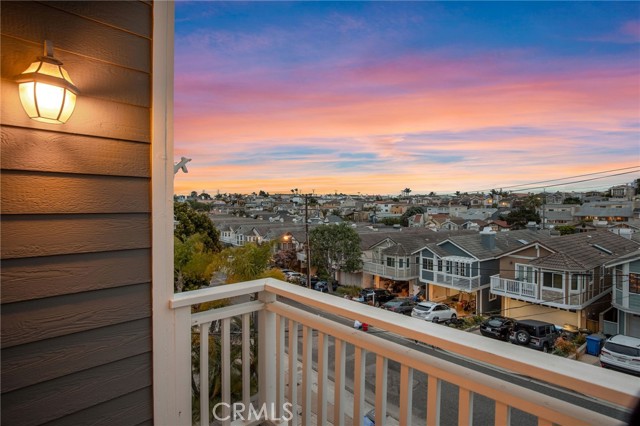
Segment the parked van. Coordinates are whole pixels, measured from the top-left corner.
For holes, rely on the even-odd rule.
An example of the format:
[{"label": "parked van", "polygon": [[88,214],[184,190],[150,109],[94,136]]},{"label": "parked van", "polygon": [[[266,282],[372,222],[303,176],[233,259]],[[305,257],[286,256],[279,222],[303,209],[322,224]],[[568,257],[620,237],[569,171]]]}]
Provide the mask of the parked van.
[{"label": "parked van", "polygon": [[606,340],[600,354],[600,363],[602,367],[614,369],[633,374],[640,375],[640,338],[622,335],[615,335]]}]

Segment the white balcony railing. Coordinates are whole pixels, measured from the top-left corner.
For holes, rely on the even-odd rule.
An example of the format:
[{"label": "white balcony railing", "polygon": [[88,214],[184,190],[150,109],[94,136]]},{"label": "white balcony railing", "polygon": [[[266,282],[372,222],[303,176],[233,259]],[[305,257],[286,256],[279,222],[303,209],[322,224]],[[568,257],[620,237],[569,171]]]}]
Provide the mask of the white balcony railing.
[{"label": "white balcony railing", "polygon": [[401,280],[406,280],[413,279],[418,277],[418,268],[416,265],[412,265],[408,268],[393,267],[373,262],[363,262],[363,271],[370,274],[377,275],[392,279]]},{"label": "white balcony railing", "polygon": [[517,298],[536,303],[541,303],[544,301],[538,297],[538,285],[534,283],[502,278],[498,275],[491,276],[491,293],[504,296]]},{"label": "white balcony railing", "polygon": [[[177,401],[178,421],[185,426],[192,423],[192,408],[201,425],[210,425],[210,414],[214,408],[222,424],[245,425],[262,423],[304,425],[344,424],[346,414],[354,420],[354,424],[361,424],[366,405],[365,396],[372,392],[365,387],[365,380],[374,370],[374,398],[376,424],[387,424],[387,386],[389,361],[400,364],[398,424],[410,425],[414,415],[412,408],[413,391],[426,395],[426,417],[419,424],[438,425],[442,414],[440,402],[445,382],[457,386],[457,424],[470,424],[473,417],[474,395],[481,395],[494,402],[494,425],[508,425],[513,408],[537,416],[539,425],[616,424],[620,421],[561,400],[427,354],[338,322],[336,316],[369,324],[377,330],[385,330],[396,335],[423,342],[460,357],[564,388],[619,407],[632,407],[640,390],[640,383],[621,373],[605,371],[597,367],[543,353],[368,306],[273,279],[264,279],[176,294],[169,303],[175,314],[176,354],[175,369],[166,373],[176,375],[176,389],[168,390],[170,399]],[[232,305],[192,314],[192,307],[207,302],[235,298]],[[252,421],[233,419],[230,414],[253,404],[261,417]],[[353,352],[352,386],[346,387],[346,351]],[[414,389],[414,373],[427,374],[426,388]],[[367,369],[367,353],[375,356],[375,368]],[[198,399],[192,400],[192,389],[202,389]],[[334,349],[331,359],[328,351],[330,338]],[[245,410],[240,413],[245,420],[252,412]],[[209,388],[215,389],[215,395],[208,395]],[[304,309],[295,308],[295,304],[302,304]]]},{"label": "white balcony railing", "polygon": [[433,281],[435,284],[469,292],[476,290],[480,287],[481,283],[481,276],[470,277],[466,277],[447,273],[439,271],[433,271],[434,276]]}]

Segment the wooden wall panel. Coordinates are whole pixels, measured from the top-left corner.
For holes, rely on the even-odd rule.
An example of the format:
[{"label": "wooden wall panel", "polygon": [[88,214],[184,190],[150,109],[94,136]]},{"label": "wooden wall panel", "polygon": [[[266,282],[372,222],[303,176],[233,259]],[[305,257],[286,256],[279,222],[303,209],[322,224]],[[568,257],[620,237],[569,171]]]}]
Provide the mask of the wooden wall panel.
[{"label": "wooden wall panel", "polygon": [[[79,88],[81,96],[105,100],[148,108],[150,104],[150,92],[151,88],[150,75],[147,73],[97,60],[90,60],[83,56],[57,49],[54,42],[54,54],[64,65],[75,85]],[[21,73],[43,53],[43,42],[31,42],[4,35],[0,39],[2,52],[0,66],[2,78],[12,81],[15,77]]]},{"label": "wooden wall panel", "polygon": [[2,242],[2,259],[47,256],[78,253],[85,253],[146,248],[150,248],[150,225],[149,216],[145,214],[122,214],[118,215],[86,215],[73,216],[67,215],[4,217],[1,230]]},{"label": "wooden wall panel", "polygon": [[50,422],[46,426],[76,426],[81,425],[102,426],[125,425],[135,425],[147,423],[152,426],[153,407],[151,402],[153,398],[151,387],[147,387],[121,397]]},{"label": "wooden wall panel", "polygon": [[26,170],[46,172],[89,174],[117,176],[150,177],[150,144],[75,135],[64,133],[48,132],[40,130],[29,130],[22,128],[4,126],[0,128],[1,142],[0,162],[3,170]]},{"label": "wooden wall panel", "polygon": [[[33,388],[26,388],[12,392],[3,395],[2,414],[2,420],[3,426],[17,425],[22,426],[33,426],[57,419],[61,417],[116,398],[129,393],[149,387],[151,382],[150,353],[124,359],[114,363],[83,371],[38,385],[38,392],[33,392]],[[48,407],[44,411],[41,407]]]},{"label": "wooden wall panel", "polygon": [[114,8],[113,1],[108,2],[102,1],[53,1],[45,3],[49,6],[75,14],[117,28],[151,39],[152,31],[151,21],[146,19],[152,11],[151,5],[140,1],[119,1],[118,7]]},{"label": "wooden wall panel", "polygon": [[150,284],[139,284],[130,286],[104,290],[3,305],[2,310],[3,319],[1,324],[3,349],[60,336],[64,336],[75,333],[106,326],[149,317],[151,315],[150,302]]},{"label": "wooden wall panel", "polygon": [[2,79],[0,90],[2,101],[0,108],[0,113],[4,125],[17,126],[32,129],[39,129],[62,132],[141,142],[150,142],[150,113],[148,108],[116,103],[86,96],[79,96],[73,114],[64,126],[39,122],[31,119],[26,115],[20,103],[17,84],[13,81]]},{"label": "wooden wall panel", "polygon": [[12,303],[42,298],[104,289],[142,283],[151,282],[151,262],[150,249],[133,250],[57,256],[50,256],[39,258],[13,259],[3,260],[0,272],[0,281],[2,282],[1,303]]},{"label": "wooden wall panel", "polygon": [[[151,52],[151,40],[113,27],[105,25],[47,6],[45,3],[27,2],[3,2],[0,23],[2,33],[9,34],[16,38],[41,44],[47,39],[52,41],[57,49],[69,51],[86,57],[148,73],[151,69],[151,54],[141,54],[141,52]],[[30,19],[23,19],[26,15]]]},{"label": "wooden wall panel", "polygon": [[3,393],[61,377],[78,371],[87,369],[151,351],[151,345],[150,318],[133,321],[73,334],[54,339],[50,339],[13,347],[4,350],[2,354],[2,369],[3,373],[1,384]]},{"label": "wooden wall panel", "polygon": [[150,179],[140,178],[101,176],[35,174],[31,172],[8,172],[4,171],[1,182],[0,208],[3,215],[14,214],[35,214],[118,213],[150,213]]}]

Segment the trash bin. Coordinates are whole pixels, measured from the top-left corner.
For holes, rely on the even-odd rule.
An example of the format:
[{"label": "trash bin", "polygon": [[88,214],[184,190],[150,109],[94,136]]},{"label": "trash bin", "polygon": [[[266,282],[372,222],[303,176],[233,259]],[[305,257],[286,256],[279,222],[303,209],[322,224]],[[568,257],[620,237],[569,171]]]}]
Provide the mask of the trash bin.
[{"label": "trash bin", "polygon": [[597,335],[588,335],[586,338],[586,353],[594,356],[598,356],[600,352],[602,341],[605,339],[601,336]]},{"label": "trash bin", "polygon": [[361,328],[364,332],[368,331],[368,324],[364,323],[363,323]]}]

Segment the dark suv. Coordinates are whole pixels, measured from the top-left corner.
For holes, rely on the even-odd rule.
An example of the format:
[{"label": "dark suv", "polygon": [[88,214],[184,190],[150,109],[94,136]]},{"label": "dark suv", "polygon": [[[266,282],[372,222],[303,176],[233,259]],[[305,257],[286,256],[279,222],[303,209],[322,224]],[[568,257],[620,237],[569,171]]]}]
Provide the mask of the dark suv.
[{"label": "dark suv", "polygon": [[509,335],[509,339],[512,343],[530,347],[539,350],[546,352],[551,351],[559,334],[554,324],[542,321],[534,320],[520,320],[515,323]]},{"label": "dark suv", "polygon": [[379,306],[395,298],[394,294],[385,289],[373,288],[367,288],[360,291],[360,298],[362,302],[367,303],[372,302],[374,306]]}]

